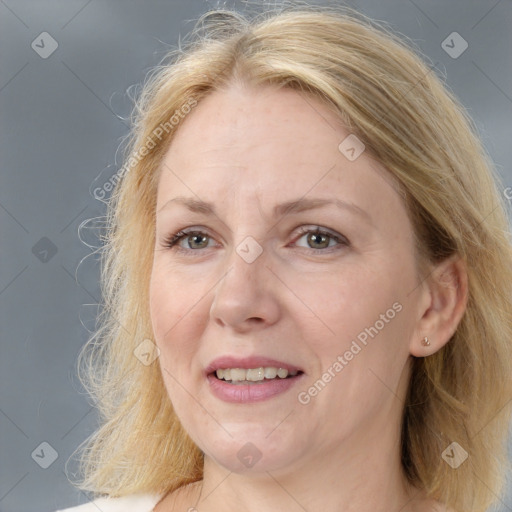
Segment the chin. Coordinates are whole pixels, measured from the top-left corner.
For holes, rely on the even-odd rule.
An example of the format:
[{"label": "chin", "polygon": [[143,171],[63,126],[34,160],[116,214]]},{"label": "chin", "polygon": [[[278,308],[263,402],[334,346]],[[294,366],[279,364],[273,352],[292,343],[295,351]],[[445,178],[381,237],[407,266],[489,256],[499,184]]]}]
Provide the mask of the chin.
[{"label": "chin", "polygon": [[221,439],[210,439],[208,445],[198,446],[218,464],[231,472],[239,474],[255,474],[281,470],[294,464],[302,449],[290,442],[290,437],[286,443],[286,437],[278,436],[273,440],[269,435],[270,429],[262,429],[258,432],[253,429],[241,429],[237,434],[228,429],[227,430],[233,433],[233,438],[226,436]]}]

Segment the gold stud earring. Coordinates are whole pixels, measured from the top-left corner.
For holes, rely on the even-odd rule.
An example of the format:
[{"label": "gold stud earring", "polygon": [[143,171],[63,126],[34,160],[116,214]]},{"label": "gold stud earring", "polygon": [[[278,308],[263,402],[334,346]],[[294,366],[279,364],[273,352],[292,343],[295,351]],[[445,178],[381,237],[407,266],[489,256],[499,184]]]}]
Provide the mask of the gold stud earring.
[{"label": "gold stud earring", "polygon": [[428,338],[429,337],[424,337],[422,341],[422,345],[426,346],[430,346],[430,342]]}]

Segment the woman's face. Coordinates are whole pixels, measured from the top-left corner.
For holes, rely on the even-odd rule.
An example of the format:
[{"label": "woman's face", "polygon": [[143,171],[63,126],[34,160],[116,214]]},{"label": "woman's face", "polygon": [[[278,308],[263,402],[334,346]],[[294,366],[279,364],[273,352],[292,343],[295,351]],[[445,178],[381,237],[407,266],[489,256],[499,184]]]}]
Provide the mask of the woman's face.
[{"label": "woman's face", "polygon": [[[358,146],[350,135],[323,104],[289,89],[233,89],[208,95],[183,121],[163,161],[157,196],[156,241],[150,289],[150,313],[164,381],[175,411],[187,432],[209,458],[233,472],[293,469],[351,452],[366,456],[373,446],[399,439],[400,421],[409,372],[410,343],[415,339],[418,316],[417,276],[413,250],[413,232],[404,206],[389,174]],[[174,247],[166,242],[182,230]]]}]

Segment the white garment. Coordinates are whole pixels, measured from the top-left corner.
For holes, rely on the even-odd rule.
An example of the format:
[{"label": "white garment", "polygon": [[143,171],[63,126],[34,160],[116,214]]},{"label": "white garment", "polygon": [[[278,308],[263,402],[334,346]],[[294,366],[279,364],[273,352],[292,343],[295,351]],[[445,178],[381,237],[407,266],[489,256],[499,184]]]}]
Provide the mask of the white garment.
[{"label": "white garment", "polygon": [[102,497],[88,503],[69,508],[58,510],[54,512],[144,512],[152,512],[157,503],[163,498],[163,494],[153,494],[139,493],[116,498]]}]

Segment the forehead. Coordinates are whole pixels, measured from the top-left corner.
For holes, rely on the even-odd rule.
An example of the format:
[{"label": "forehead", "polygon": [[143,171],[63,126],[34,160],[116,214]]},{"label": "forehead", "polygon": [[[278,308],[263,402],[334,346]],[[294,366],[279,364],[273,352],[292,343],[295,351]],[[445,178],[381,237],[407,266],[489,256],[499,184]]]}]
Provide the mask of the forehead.
[{"label": "forehead", "polygon": [[244,89],[237,86],[223,91],[215,91],[200,102],[182,122],[164,158],[158,190],[157,209],[174,196],[195,196],[212,202],[230,200],[235,196],[247,204],[254,200],[271,203],[307,195],[314,190],[314,195],[336,195],[349,201],[358,202],[361,208],[375,208],[375,202],[385,204],[398,198],[390,176],[378,163],[363,152],[357,159],[351,161],[339,150],[339,145],[350,134],[331,110],[318,99],[291,89],[281,88]]},{"label": "forehead", "polygon": [[[329,144],[336,150],[339,133],[335,128],[336,124],[342,129],[341,125],[332,112],[328,111],[317,99],[287,88],[276,89],[268,87],[246,89],[235,85],[226,90],[214,92],[201,101],[179,127],[170,148],[169,153],[177,157],[183,156],[182,152],[188,152],[187,157],[198,161],[202,160],[221,161],[226,153],[232,158],[246,156],[263,155],[271,149],[273,157],[280,156],[289,161],[298,160],[307,155],[313,157],[313,152],[318,149],[324,151]],[[288,150],[302,148],[300,156]],[[309,143],[304,147],[305,139]]]}]

